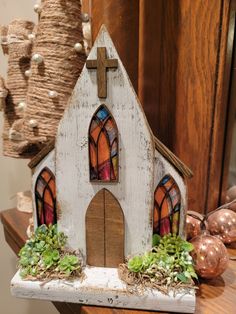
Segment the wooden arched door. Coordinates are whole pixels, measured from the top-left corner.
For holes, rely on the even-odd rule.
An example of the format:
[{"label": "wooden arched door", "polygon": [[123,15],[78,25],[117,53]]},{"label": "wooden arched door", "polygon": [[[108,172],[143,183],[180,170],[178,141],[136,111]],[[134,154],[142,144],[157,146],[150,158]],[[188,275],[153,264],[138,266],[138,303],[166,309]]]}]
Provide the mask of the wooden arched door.
[{"label": "wooden arched door", "polygon": [[113,195],[107,189],[101,189],[92,200],[87,210],[86,217],[86,239],[87,265],[106,267],[116,267],[124,261],[124,217],[123,212],[119,203]]}]

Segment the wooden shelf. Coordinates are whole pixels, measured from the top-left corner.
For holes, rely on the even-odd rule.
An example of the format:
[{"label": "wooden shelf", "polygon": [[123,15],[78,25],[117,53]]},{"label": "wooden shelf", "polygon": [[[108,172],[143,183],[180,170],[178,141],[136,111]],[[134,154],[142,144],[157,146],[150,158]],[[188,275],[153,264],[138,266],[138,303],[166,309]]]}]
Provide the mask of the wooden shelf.
[{"label": "wooden shelf", "polygon": [[[197,295],[197,304],[195,314],[219,314],[226,313],[228,314],[235,313],[235,302],[236,280],[236,261],[231,260],[228,268],[222,276],[215,279],[206,281],[202,280],[199,285],[199,289]],[[14,252],[17,254],[27,238],[26,231],[30,215],[25,213],[21,213],[15,209],[10,209],[5,211],[1,212],[1,219],[4,229],[5,239]],[[101,307],[87,306],[81,306],[77,304],[54,302],[54,305],[60,313],[65,314],[141,314],[147,314],[152,312],[131,310],[115,309]],[[236,244],[235,248],[232,246],[227,250],[231,256],[236,256]]]}]

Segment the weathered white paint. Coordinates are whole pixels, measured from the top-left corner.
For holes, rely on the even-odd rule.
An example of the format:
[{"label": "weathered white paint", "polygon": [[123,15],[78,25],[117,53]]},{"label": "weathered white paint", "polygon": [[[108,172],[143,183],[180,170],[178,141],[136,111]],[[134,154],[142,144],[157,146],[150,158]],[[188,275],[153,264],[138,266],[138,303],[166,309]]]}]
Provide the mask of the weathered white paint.
[{"label": "weathered white paint", "polygon": [[156,290],[149,290],[145,291],[141,294],[130,294],[127,290],[125,285],[118,277],[117,269],[112,268],[92,267],[86,267],[85,271],[86,277],[83,281],[77,280],[72,281],[54,280],[51,281],[42,285],[40,281],[25,281],[21,279],[18,271],[11,282],[11,292],[14,296],[24,298],[30,298],[54,301],[78,303],[89,305],[91,305],[126,308],[171,312],[172,311],[182,313],[194,313],[195,309],[195,294],[194,290],[188,291],[184,290],[178,293],[174,296],[172,292],[168,295],[166,295]]},{"label": "weathered white paint", "polygon": [[179,229],[181,237],[185,238],[185,217],[187,208],[187,191],[185,183],[182,177],[172,165],[157,151],[155,153],[154,184],[153,195],[157,186],[165,175],[171,175],[176,182],[179,188],[181,196],[181,200],[180,219],[180,225]]},{"label": "weathered white paint", "polygon": [[[95,59],[97,55],[97,47],[107,47],[107,57],[118,59],[118,70],[107,70],[107,97],[105,101],[97,97],[97,85],[96,70],[89,70],[84,67],[73,93],[69,104],[59,125],[56,143],[56,164],[57,198],[62,216],[58,223],[59,229],[65,232],[68,236],[69,245],[75,249],[79,248],[85,256],[86,254],[85,223],[85,215],[90,202],[100,189],[105,188],[111,192],[118,200],[124,213],[125,221],[125,255],[134,254],[151,248],[152,228],[150,217],[153,207],[154,142],[152,133],[149,127],[144,113],[108,33],[105,28],[102,28],[90,53],[88,59]],[[88,131],[92,116],[102,103],[106,105],[116,121],[119,133],[119,183],[97,183],[89,181]]]},{"label": "weathered white paint", "polygon": [[52,150],[47,156],[43,158],[39,164],[35,167],[35,169],[34,173],[32,177],[32,196],[33,208],[33,212],[34,228],[37,228],[37,214],[35,200],[35,186],[38,176],[42,170],[46,167],[55,175],[55,150]]}]

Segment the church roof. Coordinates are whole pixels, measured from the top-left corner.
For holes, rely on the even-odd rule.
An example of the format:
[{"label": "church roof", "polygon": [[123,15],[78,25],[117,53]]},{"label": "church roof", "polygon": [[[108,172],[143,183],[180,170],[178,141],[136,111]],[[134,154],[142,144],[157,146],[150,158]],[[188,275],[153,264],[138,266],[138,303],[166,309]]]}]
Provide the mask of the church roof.
[{"label": "church roof", "polygon": [[191,178],[193,175],[193,173],[191,169],[187,166],[171,151],[161,142],[158,138],[154,137],[154,141],[156,150],[160,152],[162,156],[166,158],[183,176],[187,178]]},{"label": "church roof", "polygon": [[32,169],[36,167],[45,156],[49,154],[49,152],[50,152],[54,149],[55,145],[55,139],[51,140],[35,155],[28,164],[28,167]]}]

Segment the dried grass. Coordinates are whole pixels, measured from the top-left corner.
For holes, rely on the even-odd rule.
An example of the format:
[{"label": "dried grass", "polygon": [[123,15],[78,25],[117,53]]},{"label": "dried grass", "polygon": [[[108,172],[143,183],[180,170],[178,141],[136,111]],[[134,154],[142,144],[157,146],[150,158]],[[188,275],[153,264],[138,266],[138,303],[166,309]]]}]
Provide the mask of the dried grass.
[{"label": "dried grass", "polygon": [[180,282],[172,282],[168,283],[167,278],[164,273],[160,272],[158,274],[158,279],[155,278],[144,273],[135,272],[131,272],[128,268],[127,263],[119,264],[118,272],[119,278],[127,284],[127,290],[131,293],[135,293],[142,294],[145,290],[150,289],[156,289],[162,293],[167,294],[173,290],[174,294],[181,290],[185,290],[196,289],[196,287],[193,281],[187,284]]}]

